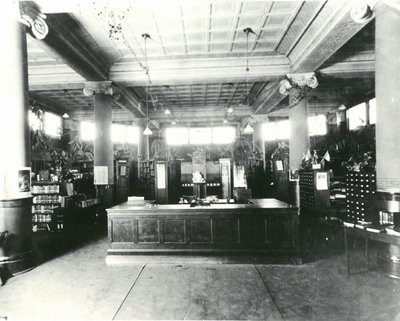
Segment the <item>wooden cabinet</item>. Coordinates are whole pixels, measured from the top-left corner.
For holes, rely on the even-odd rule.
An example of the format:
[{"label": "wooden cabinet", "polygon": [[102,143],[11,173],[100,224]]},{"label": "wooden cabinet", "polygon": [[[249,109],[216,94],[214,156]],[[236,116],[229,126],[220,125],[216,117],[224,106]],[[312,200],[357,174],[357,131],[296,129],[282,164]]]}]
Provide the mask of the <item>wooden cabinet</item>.
[{"label": "wooden cabinet", "polygon": [[377,217],[368,217],[368,208],[374,197],[376,190],[376,176],[375,172],[366,173],[360,172],[347,172],[346,175],[346,221],[356,223],[357,221],[361,221],[365,222],[370,221],[375,221]]},{"label": "wooden cabinet", "polygon": [[114,160],[114,201],[117,205],[124,202],[127,201],[129,190],[129,171],[128,160],[124,159],[119,160]]},{"label": "wooden cabinet", "polygon": [[232,178],[231,161],[228,157],[227,159],[219,159],[220,167],[221,186],[222,192],[222,198],[225,199],[232,197]]},{"label": "wooden cabinet", "polygon": [[328,171],[320,170],[300,170],[299,173],[300,201],[300,213],[302,221],[310,223],[316,221],[321,217],[329,216],[330,206],[330,176]]},{"label": "wooden cabinet", "polygon": [[143,192],[145,200],[154,200],[155,198],[155,172],[154,161],[152,160],[147,160],[145,161],[141,161],[139,165],[140,171],[140,182],[143,188]]}]

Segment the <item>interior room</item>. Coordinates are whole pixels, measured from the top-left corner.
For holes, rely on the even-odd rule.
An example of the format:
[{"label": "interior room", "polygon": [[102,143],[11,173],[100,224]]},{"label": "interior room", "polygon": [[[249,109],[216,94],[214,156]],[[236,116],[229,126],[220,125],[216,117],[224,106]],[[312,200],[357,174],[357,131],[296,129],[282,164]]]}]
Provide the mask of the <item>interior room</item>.
[{"label": "interior room", "polygon": [[0,126],[0,320],[320,320],[400,320],[400,149],[399,145],[400,93],[400,3],[396,0],[259,1],[255,0],[109,0],[29,1],[5,0],[0,3],[0,22],[4,31],[0,64],[2,96]]}]

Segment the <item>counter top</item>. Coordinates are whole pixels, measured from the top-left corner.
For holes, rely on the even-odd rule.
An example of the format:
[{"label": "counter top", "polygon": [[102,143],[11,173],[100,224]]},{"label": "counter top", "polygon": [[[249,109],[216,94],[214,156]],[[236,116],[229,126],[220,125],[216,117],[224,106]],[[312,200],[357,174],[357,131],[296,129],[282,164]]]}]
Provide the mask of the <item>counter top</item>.
[{"label": "counter top", "polygon": [[149,205],[133,205],[126,202],[107,209],[107,213],[113,213],[117,212],[119,213],[127,211],[132,212],[138,211],[142,212],[147,211],[156,211],[158,210],[163,211],[167,210],[172,212],[181,211],[207,211],[211,209],[229,210],[232,209],[252,209],[261,208],[288,209],[286,208],[296,209],[296,207],[276,199],[270,198],[266,198],[262,199],[251,199],[252,204],[221,203],[213,203],[208,206],[200,206],[190,207],[190,204],[171,204]]}]

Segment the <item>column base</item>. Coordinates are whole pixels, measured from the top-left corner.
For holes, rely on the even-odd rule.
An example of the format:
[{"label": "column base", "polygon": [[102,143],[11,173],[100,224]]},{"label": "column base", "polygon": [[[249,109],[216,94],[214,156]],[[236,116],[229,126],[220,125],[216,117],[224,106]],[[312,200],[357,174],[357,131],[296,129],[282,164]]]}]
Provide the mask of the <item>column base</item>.
[{"label": "column base", "polygon": [[0,245],[0,267],[7,270],[12,274],[17,274],[28,270],[34,267],[33,246],[32,220],[31,209],[32,198],[28,197],[26,198],[7,200],[0,200],[0,232],[8,232],[4,239]]}]

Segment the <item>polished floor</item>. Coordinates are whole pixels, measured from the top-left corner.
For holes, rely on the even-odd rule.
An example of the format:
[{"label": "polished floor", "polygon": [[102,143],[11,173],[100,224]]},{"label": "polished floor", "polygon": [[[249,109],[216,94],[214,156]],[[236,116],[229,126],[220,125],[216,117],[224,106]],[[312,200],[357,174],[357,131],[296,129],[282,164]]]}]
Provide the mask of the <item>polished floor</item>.
[{"label": "polished floor", "polygon": [[379,321],[400,320],[400,280],[393,279],[376,270],[360,272],[366,267],[361,251],[356,246],[352,252],[352,269],[359,272],[349,276],[346,269],[346,261],[342,251],[332,250],[328,244],[319,247],[318,254],[311,258],[310,251],[308,261],[301,265],[269,265],[167,264],[145,264],[126,266],[106,266],[105,261],[107,242],[106,236],[98,236],[58,255],[46,252],[45,244],[36,243],[36,252],[42,262],[35,269],[10,279],[5,286],[0,287],[0,320],[151,320],[234,320],[339,321],[362,320]]}]

